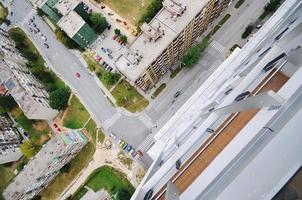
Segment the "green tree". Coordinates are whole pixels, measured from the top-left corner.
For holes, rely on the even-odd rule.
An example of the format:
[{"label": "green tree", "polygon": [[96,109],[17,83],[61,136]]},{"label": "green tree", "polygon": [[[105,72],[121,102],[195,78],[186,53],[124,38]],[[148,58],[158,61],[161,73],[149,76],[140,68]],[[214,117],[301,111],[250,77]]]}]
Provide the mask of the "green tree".
[{"label": "green tree", "polygon": [[248,37],[252,32],[254,28],[254,26],[252,25],[248,25],[245,30],[241,37],[244,39]]},{"label": "green tree", "polygon": [[109,72],[106,71],[103,75],[102,73],[103,80],[104,80],[106,84],[111,85],[115,84],[119,79],[119,75],[117,73],[113,73]]},{"label": "green tree", "polygon": [[141,16],[139,20],[137,25],[137,29],[140,30],[140,26],[145,22],[147,22],[147,23],[151,21],[154,17],[161,9],[163,5],[162,6],[162,1],[164,0],[153,0],[148,6],[144,12]]},{"label": "green tree", "polygon": [[116,35],[120,35],[121,33],[120,29],[114,29],[114,31]]},{"label": "green tree", "polygon": [[119,37],[120,39],[123,43],[127,43],[127,37],[124,35],[120,35]]},{"label": "green tree", "polygon": [[42,17],[44,14],[45,13],[41,10],[43,9],[37,8],[37,14]]},{"label": "green tree", "polygon": [[123,188],[119,190],[116,196],[116,200],[128,200],[130,199],[132,195],[127,189]]},{"label": "green tree", "polygon": [[104,17],[99,13],[93,12],[90,17],[91,24],[93,28],[96,32],[100,34],[101,33],[108,27],[108,22],[107,22],[105,17]]},{"label": "green tree", "polygon": [[56,37],[66,48],[71,49],[77,49],[82,50],[79,45],[70,38],[69,37],[64,31],[57,29],[55,32]]},{"label": "green tree", "polygon": [[59,110],[64,110],[66,109],[68,105],[68,101],[70,96],[70,92],[69,89],[64,88],[60,88],[50,93],[49,102],[50,106],[54,109]]},{"label": "green tree", "polygon": [[40,146],[34,144],[32,141],[28,140],[24,142],[22,142],[24,143],[20,145],[20,149],[23,154],[26,158],[30,158],[36,154],[40,149]]},{"label": "green tree", "polygon": [[6,112],[10,110],[16,106],[17,105],[14,99],[10,96],[0,96],[0,108],[4,110]]},{"label": "green tree", "polygon": [[24,43],[22,42],[26,39],[24,35],[25,34],[23,34],[20,32],[16,31],[12,31],[11,33],[10,31],[10,36],[14,41],[16,44],[17,46],[18,44],[19,43]]},{"label": "green tree", "polygon": [[60,170],[61,173],[68,173],[70,170],[70,163],[68,163],[64,165]]}]

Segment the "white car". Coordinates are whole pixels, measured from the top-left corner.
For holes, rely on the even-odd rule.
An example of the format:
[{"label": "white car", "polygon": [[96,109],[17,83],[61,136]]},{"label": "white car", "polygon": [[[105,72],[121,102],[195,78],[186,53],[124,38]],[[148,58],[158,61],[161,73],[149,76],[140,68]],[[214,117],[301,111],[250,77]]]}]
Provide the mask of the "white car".
[{"label": "white car", "polygon": [[43,34],[41,38],[43,39],[41,40],[47,41],[47,39]]},{"label": "white car", "polygon": [[114,134],[112,133],[108,136],[115,140],[117,139],[117,136]]}]

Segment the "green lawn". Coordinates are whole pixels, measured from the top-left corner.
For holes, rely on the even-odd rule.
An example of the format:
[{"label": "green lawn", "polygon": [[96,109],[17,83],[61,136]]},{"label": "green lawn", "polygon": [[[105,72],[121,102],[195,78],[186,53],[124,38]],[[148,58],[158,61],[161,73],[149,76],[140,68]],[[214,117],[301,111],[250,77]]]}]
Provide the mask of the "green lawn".
[{"label": "green lawn", "polygon": [[104,188],[105,189],[112,194],[116,194],[119,190],[124,189],[128,190],[131,193],[133,193],[135,189],[127,179],[125,175],[121,172],[109,166],[102,166],[94,171],[88,178],[86,184],[89,188],[93,189],[95,192],[100,190]]},{"label": "green lawn", "polygon": [[83,168],[87,166],[91,159],[95,151],[95,146],[93,143],[89,142],[82,150],[70,163],[70,171],[67,173],[61,173],[52,181],[48,187],[41,192],[42,199],[45,200],[52,200],[56,199],[80,172]]},{"label": "green lawn", "polygon": [[8,164],[4,165],[2,165],[4,164],[0,165],[0,174],[1,178],[0,185],[0,193],[5,189],[14,177],[15,176],[13,172],[14,172],[14,167],[12,167],[9,165]]},{"label": "green lawn", "polygon": [[76,96],[73,96],[71,100],[71,104],[70,105],[66,110],[66,114],[63,120],[63,126],[67,127],[68,128],[75,129],[82,128],[90,117],[89,113],[87,111]]},{"label": "green lawn", "polygon": [[162,91],[163,90],[165,89],[166,85],[165,83],[162,83],[156,90],[152,95],[151,98],[155,99]]},{"label": "green lawn", "polygon": [[98,136],[98,142],[103,143],[105,138],[105,135],[101,129],[99,129]]},{"label": "green lawn", "polygon": [[44,144],[48,139],[49,141],[49,137],[48,135],[50,132],[51,131],[46,121],[32,120],[28,119],[23,113],[22,111],[18,106],[11,111],[11,113],[15,118],[17,123],[27,131],[30,137],[30,140],[35,144],[40,146]]},{"label": "green lawn", "polygon": [[148,106],[149,102],[132,86],[125,80],[123,79],[124,80],[120,81],[118,85],[113,89],[112,94],[115,98],[118,106],[124,107],[125,108],[129,111],[135,113],[135,112],[139,112],[143,110]]},{"label": "green lawn", "polygon": [[0,26],[6,18],[8,14],[8,9],[7,8],[3,6],[2,2],[0,2]]},{"label": "green lawn", "polygon": [[136,25],[136,24],[143,12],[150,3],[153,0],[105,0],[101,1],[103,2],[116,12],[121,16],[134,25]]},{"label": "green lawn", "polygon": [[72,200],[79,200],[86,194],[88,190],[86,188],[82,187],[76,194],[77,195],[73,196]]}]

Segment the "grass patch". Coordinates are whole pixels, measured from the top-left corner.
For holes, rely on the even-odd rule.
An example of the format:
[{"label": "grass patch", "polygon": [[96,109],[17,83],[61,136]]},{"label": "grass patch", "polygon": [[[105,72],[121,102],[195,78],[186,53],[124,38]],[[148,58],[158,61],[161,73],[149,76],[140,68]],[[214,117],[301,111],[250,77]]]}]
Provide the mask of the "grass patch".
[{"label": "grass patch", "polygon": [[117,106],[121,106],[128,110],[129,111],[135,113],[143,110],[148,106],[149,102],[132,86],[125,80],[123,78],[123,80],[119,82],[113,90],[112,93],[116,100]]},{"label": "grass patch", "polygon": [[134,25],[137,24],[139,18],[145,10],[148,5],[153,1],[151,0],[106,0],[101,1],[103,2],[116,12],[121,16]]},{"label": "grass patch", "polygon": [[119,79],[120,79],[121,75],[117,73],[114,74],[116,76],[115,80],[112,82],[113,81],[108,81],[108,76],[105,76],[109,73],[113,74],[114,73],[112,73],[107,71],[102,67],[100,63],[95,61],[90,55],[86,54],[84,54],[83,57],[87,64],[90,71],[94,71],[99,79],[105,87],[109,90],[114,86]]},{"label": "grass patch", "polygon": [[41,81],[41,82],[45,87],[48,92],[50,92],[60,88],[65,88],[65,86],[64,82],[57,77],[51,70],[46,68],[44,64],[45,64],[45,62],[43,58],[39,53],[35,46],[34,45],[24,32],[19,28],[13,28],[8,31],[10,32],[9,33],[10,37],[15,41],[16,47],[28,61],[27,66],[31,71],[36,78]]},{"label": "grass patch", "polygon": [[21,109],[19,107],[15,107],[11,112],[12,116],[14,117],[16,121],[23,129],[27,131],[28,135],[30,136],[30,140],[36,145],[41,146],[48,140],[49,140],[49,136],[48,135],[51,131],[46,121],[32,120],[28,119],[23,113]]},{"label": "grass patch", "polygon": [[156,90],[152,95],[151,98],[154,99],[163,91],[161,90],[164,90],[166,86],[166,83],[162,83]]},{"label": "grass patch", "polygon": [[63,120],[63,125],[68,128],[75,129],[82,128],[90,117],[89,113],[87,111],[76,96],[72,96],[71,102],[69,107],[65,110],[66,114]]},{"label": "grass patch", "polygon": [[5,7],[4,6],[1,1],[0,3],[0,25],[3,23],[6,18],[8,14],[8,9]]},{"label": "grass patch", "polygon": [[246,1],[244,0],[238,0],[235,5],[234,7],[237,9]]},{"label": "grass patch", "polygon": [[135,189],[127,179],[125,175],[121,172],[109,166],[102,166],[94,171],[88,178],[86,184],[89,188],[93,189],[95,192],[100,190],[104,188],[105,189],[112,195],[116,194],[120,190],[124,189],[128,191],[132,194],[133,193]]},{"label": "grass patch", "polygon": [[75,194],[77,195],[73,196],[72,200],[80,200],[88,191],[89,190],[83,187]]},{"label": "grass patch", "polygon": [[86,126],[85,127],[88,132],[89,132],[93,139],[93,143],[95,143],[96,140],[97,126],[93,119],[90,119]]},{"label": "grass patch", "polygon": [[219,22],[213,29],[211,32],[212,37],[222,26],[231,16],[230,14],[226,14]]},{"label": "grass patch", "polygon": [[178,67],[171,72],[170,77],[172,80],[175,76],[176,77],[177,74],[183,69],[182,65],[179,65]]},{"label": "grass patch", "polygon": [[101,129],[99,129],[98,136],[98,142],[103,143],[105,139],[105,135]]},{"label": "grass patch", "polygon": [[131,168],[133,161],[132,159],[127,156],[122,152],[119,152],[118,157],[118,158],[128,169],[132,169]]},{"label": "grass patch", "polygon": [[41,192],[42,199],[45,200],[51,200],[56,199],[80,172],[81,170],[87,166],[91,159],[95,151],[95,146],[93,143],[89,142],[69,164],[70,168],[69,172],[65,173],[59,173],[50,184],[50,185]]}]

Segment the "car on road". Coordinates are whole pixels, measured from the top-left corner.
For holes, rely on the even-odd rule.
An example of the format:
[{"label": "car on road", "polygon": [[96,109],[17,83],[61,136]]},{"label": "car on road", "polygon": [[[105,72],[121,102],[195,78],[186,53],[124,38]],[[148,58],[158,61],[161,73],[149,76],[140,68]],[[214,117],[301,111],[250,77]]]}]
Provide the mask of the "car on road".
[{"label": "car on road", "polygon": [[262,26],[262,24],[259,24],[255,26],[257,27],[255,28],[260,29]]},{"label": "car on road", "polygon": [[47,38],[46,37],[42,35],[41,39],[42,37],[42,40],[47,41]]},{"label": "car on road", "polygon": [[109,137],[110,137],[115,140],[117,139],[117,136],[115,134],[111,133],[110,132]]},{"label": "car on road", "polygon": [[40,29],[38,28],[36,28],[37,32],[40,32]]},{"label": "car on road", "polygon": [[178,159],[175,164],[176,169],[179,170],[180,166],[181,168],[181,163],[180,159]]},{"label": "car on road", "polygon": [[48,49],[49,47],[50,46],[46,43],[42,44]]},{"label": "car on road", "polygon": [[178,91],[174,94],[174,98],[177,98],[179,95],[180,97],[181,91]]},{"label": "car on road", "polygon": [[111,59],[113,59],[113,56],[110,54],[108,54],[108,57]]},{"label": "car on road", "polygon": [[245,91],[247,92],[244,92],[238,95],[234,100],[235,101],[241,101],[242,100],[247,96],[251,94],[249,91]]},{"label": "car on road", "polygon": [[109,16],[113,16],[115,14],[113,12],[109,12],[107,13]]},{"label": "car on road", "polygon": [[77,73],[75,74],[77,78],[81,78],[79,77],[81,76],[79,72],[75,72]]},{"label": "car on road", "polygon": [[145,194],[144,199],[145,200],[150,200],[152,197],[153,193],[153,189],[151,189]]},{"label": "car on road", "polygon": [[107,47],[107,52],[110,54],[112,54],[112,50],[108,48]]},{"label": "car on road", "polygon": [[88,166],[92,165],[94,162],[93,158],[89,163],[88,165],[90,165]]}]

